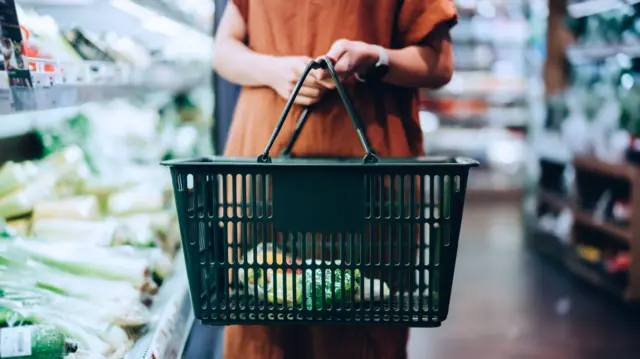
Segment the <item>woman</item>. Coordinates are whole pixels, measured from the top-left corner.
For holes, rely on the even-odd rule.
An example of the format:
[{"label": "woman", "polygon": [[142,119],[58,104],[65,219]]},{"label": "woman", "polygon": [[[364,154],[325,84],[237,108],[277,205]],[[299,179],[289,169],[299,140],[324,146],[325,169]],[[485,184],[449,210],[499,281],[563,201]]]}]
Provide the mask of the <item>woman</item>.
[{"label": "woman", "polygon": [[[417,88],[437,88],[447,83],[452,76],[453,61],[449,30],[457,19],[453,0],[232,0],[225,10],[216,35],[216,71],[230,81],[243,86],[229,135],[225,155],[238,157],[257,156],[262,152],[293,88],[310,59],[326,55],[336,60],[335,66],[365,127],[371,145],[380,156],[415,157],[423,153],[422,135],[417,114]],[[287,327],[231,326],[226,329],[224,358],[229,359],[353,359],[360,358],[405,359],[408,329],[396,327]],[[305,81],[288,119],[271,152],[276,155],[284,148],[303,107],[315,105],[292,153],[301,156],[364,156],[361,144],[327,72],[315,69]]]}]

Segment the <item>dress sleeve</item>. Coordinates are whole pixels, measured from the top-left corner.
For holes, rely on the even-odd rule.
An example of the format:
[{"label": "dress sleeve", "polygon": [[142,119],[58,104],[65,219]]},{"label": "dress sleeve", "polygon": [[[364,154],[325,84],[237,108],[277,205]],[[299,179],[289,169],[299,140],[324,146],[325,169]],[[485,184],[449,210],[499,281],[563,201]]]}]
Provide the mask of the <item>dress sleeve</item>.
[{"label": "dress sleeve", "polygon": [[232,3],[236,6],[246,23],[248,21],[249,5],[249,1],[251,0],[231,0]]},{"label": "dress sleeve", "polygon": [[404,0],[399,10],[397,23],[401,42],[403,47],[414,45],[421,43],[433,29],[440,25],[444,25],[450,28],[457,23],[457,14],[454,2],[453,0]]}]

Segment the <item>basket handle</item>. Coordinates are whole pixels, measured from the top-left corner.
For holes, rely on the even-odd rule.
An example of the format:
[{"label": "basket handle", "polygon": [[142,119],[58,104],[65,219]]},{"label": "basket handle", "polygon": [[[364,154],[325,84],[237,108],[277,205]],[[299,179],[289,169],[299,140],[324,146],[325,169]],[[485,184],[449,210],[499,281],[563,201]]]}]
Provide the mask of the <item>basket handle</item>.
[{"label": "basket handle", "polygon": [[[265,163],[271,162],[270,151],[291,109],[297,95],[310,71],[314,69],[327,68],[336,86],[336,89],[344,105],[355,128],[361,143],[366,153],[363,159],[364,163],[374,163],[378,162],[378,157],[372,149],[366,136],[361,122],[353,107],[345,89],[341,83],[333,65],[333,61],[326,55],[316,60],[313,60],[307,65],[287,102],[279,120],[263,153],[258,156],[258,162]],[[282,155],[288,155],[296,141],[307,119],[311,109],[308,107],[303,110],[288,144],[283,151]]]}]

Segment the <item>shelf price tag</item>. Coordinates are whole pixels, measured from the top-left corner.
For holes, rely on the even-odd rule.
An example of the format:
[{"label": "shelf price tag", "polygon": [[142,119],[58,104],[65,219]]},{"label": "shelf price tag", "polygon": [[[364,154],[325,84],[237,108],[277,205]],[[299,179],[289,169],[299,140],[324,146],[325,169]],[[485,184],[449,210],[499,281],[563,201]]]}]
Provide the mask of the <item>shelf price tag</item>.
[{"label": "shelf price tag", "polygon": [[19,24],[16,9],[15,0],[0,0],[0,71],[6,71],[13,99],[13,105],[14,109],[19,110],[27,109],[36,107],[36,101],[33,90],[33,84],[31,75],[28,66],[24,60],[25,50],[25,44],[23,40],[22,32]]}]

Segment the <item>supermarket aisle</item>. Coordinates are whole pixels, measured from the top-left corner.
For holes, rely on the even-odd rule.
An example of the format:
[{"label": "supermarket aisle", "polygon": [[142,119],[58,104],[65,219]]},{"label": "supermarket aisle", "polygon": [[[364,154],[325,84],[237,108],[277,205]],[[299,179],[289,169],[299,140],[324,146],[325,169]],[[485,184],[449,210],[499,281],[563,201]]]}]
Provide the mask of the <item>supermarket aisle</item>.
[{"label": "supermarket aisle", "polygon": [[451,306],[452,311],[448,319],[440,329],[413,329],[409,347],[410,359],[459,359],[463,358],[494,359],[569,359],[638,358],[640,351],[640,320],[614,300],[604,296],[578,281],[562,270],[541,259],[534,253],[524,247],[522,235],[519,204],[490,204],[470,203],[466,210]]}]

